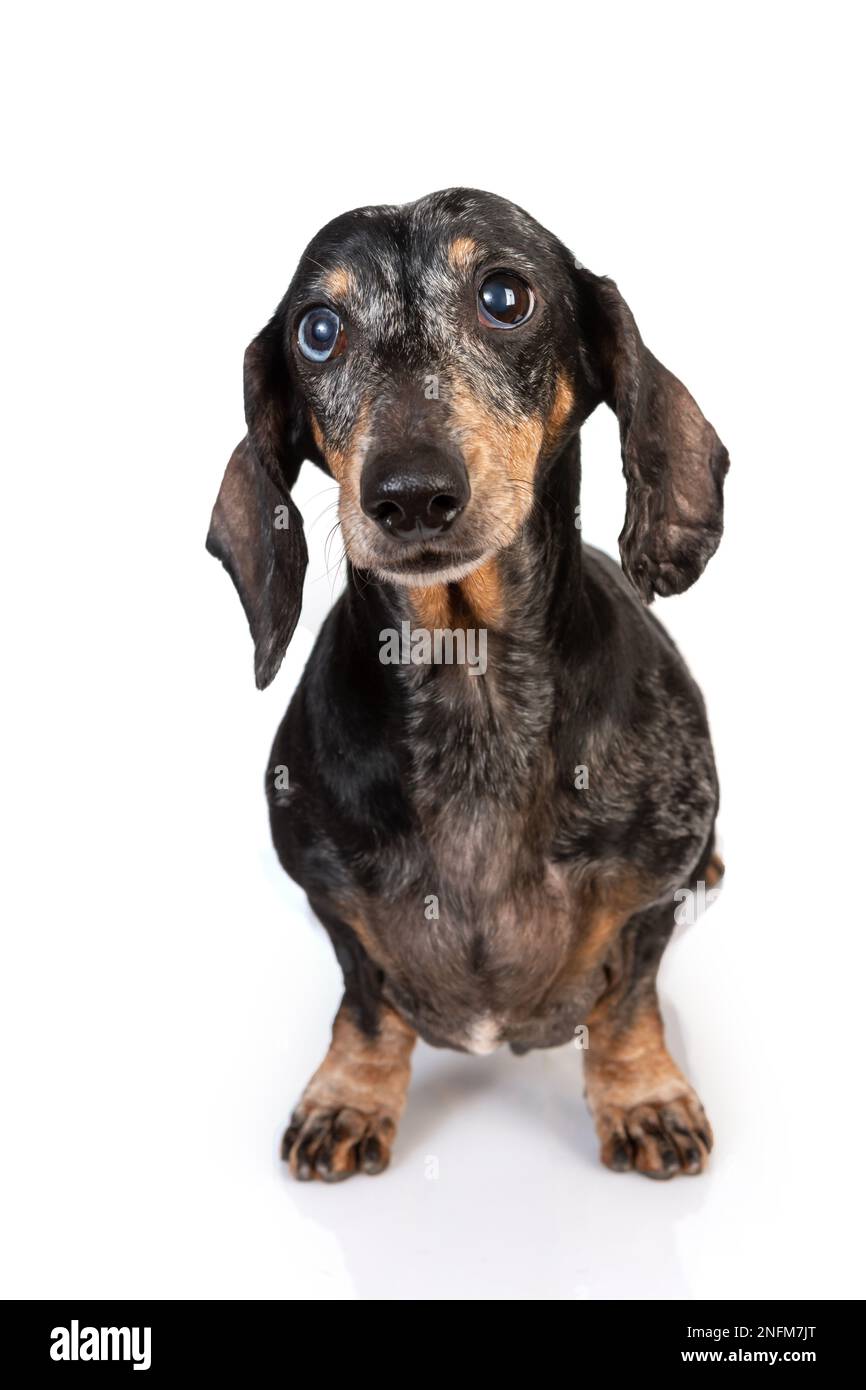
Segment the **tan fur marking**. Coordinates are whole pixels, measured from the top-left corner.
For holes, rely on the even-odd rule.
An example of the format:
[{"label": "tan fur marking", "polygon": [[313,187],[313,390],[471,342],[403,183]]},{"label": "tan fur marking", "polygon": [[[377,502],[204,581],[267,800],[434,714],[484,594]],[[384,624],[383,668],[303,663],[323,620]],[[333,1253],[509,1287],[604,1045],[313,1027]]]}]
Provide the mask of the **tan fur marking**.
[{"label": "tan fur marking", "polygon": [[594,1010],[589,1021],[590,1047],[587,1056],[587,1090],[591,1108],[600,1101],[604,1104],[628,1108],[652,1099],[666,1100],[671,1098],[671,1083],[681,1091],[687,1084],[670,1057],[664,1044],[663,1025],[657,1006],[649,1006],[639,1014],[625,1031],[619,1031],[608,1004],[602,1001]]},{"label": "tan fur marking", "polygon": [[714,888],[720,883],[725,873],[725,865],[718,854],[714,852],[705,870],[705,883],[708,888]]},{"label": "tan fur marking", "polygon": [[355,279],[353,274],[346,266],[337,266],[328,271],[322,282],[322,287],[326,295],[336,302],[344,302],[351,293],[355,287]]},{"label": "tan fur marking", "polygon": [[589,1046],[585,1056],[586,1098],[602,1145],[601,1158],[606,1165],[618,1170],[633,1167],[650,1177],[667,1178],[680,1171],[691,1174],[703,1171],[712,1143],[712,1131],[698,1097],[667,1051],[660,1014],[654,992],[625,1023],[617,1015],[616,1003],[609,996],[600,1002],[589,1018]]},{"label": "tan fur marking", "polygon": [[492,557],[481,565],[458,585],[468,608],[471,617],[479,627],[499,628],[503,624],[503,600],[501,576],[496,557]]},{"label": "tan fur marking", "polygon": [[344,481],[350,467],[357,455],[361,439],[367,428],[369,417],[369,403],[365,402],[359,411],[346,448],[342,450],[336,450],[328,446],[322,429],[311,409],[309,413],[310,425],[314,440],[329,468],[333,477],[340,483]]},{"label": "tan fur marking", "polygon": [[615,950],[622,929],[633,914],[652,901],[655,894],[654,889],[629,876],[616,882],[597,882],[588,886],[581,912],[582,925],[577,946],[556,982],[555,989],[559,991],[563,982],[567,980],[579,981],[604,964]]},{"label": "tan fur marking", "polygon": [[309,415],[311,430],[316,444],[323,457],[327,457],[327,452],[323,433],[317,419],[311,410]]},{"label": "tan fur marking", "polygon": [[324,1109],[338,1109],[347,1106],[367,1114],[386,1111],[396,1123],[404,1108],[410,1073],[410,1059],[417,1035],[394,1010],[385,1007],[382,1011],[378,1036],[372,1039],[359,1030],[347,1009],[342,1006],[334,1021],[331,1045],[325,1058],[304,1091],[302,1106]]},{"label": "tan fur marking", "polygon": [[452,418],[461,442],[472,489],[490,516],[492,541],[497,549],[509,543],[532,508],[534,475],[544,436],[544,426],[538,417],[523,417],[516,421],[487,409],[470,391],[456,382],[452,394]]},{"label": "tan fur marking", "polygon": [[407,590],[408,599],[415,626],[432,631],[438,629],[450,629],[454,627],[452,610],[448,586],[444,584]]},{"label": "tan fur marking", "polygon": [[557,378],[554,400],[545,426],[544,441],[545,451],[549,452],[558,444],[574,406],[574,394],[571,386],[564,374],[560,373]]},{"label": "tan fur marking", "polygon": [[454,239],[449,246],[448,256],[451,266],[456,270],[464,272],[470,269],[474,259],[477,255],[478,249],[477,243],[471,238],[463,236]]},{"label": "tan fur marking", "polygon": [[504,614],[501,578],[496,557],[491,557],[465,578],[452,585],[438,585],[410,590],[408,598],[415,625],[431,630],[440,629],[496,628],[502,626]]},{"label": "tan fur marking", "polygon": [[326,1057],[310,1081],[294,1113],[284,1143],[284,1153],[295,1176],[305,1178],[317,1176],[328,1182],[342,1179],[362,1167],[372,1174],[387,1166],[398,1123],[405,1104],[410,1075],[410,1058],[416,1039],[415,1031],[393,1010],[383,1005],[377,1035],[371,1038],[359,1029],[346,1005],[342,1005],[334,1021],[331,1044]]},{"label": "tan fur marking", "polygon": [[363,919],[356,911],[352,913],[350,908],[344,908],[345,919],[360,942],[367,954],[378,964],[384,964],[380,959],[376,942],[369,932]]}]

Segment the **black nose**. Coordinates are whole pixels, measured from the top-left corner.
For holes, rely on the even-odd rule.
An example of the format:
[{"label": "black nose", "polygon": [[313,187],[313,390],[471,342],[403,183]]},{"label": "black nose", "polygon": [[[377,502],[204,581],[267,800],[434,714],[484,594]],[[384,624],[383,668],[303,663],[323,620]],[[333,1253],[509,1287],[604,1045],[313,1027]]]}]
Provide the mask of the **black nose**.
[{"label": "black nose", "polygon": [[417,449],[379,453],[365,462],[361,480],[361,504],[363,511],[391,536],[406,541],[433,538],[445,533],[471,497],[468,476],[462,459],[432,448]]}]

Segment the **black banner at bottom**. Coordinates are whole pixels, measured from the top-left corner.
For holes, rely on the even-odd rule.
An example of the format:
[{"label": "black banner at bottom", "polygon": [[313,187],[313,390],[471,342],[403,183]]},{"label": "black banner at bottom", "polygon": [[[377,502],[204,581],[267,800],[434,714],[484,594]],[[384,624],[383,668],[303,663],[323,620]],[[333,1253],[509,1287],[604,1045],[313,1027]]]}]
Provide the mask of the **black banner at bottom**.
[{"label": "black banner at bottom", "polygon": [[[343,1311],[321,1311],[314,1334],[308,1341],[309,1316],[304,1304],[259,1301],[69,1301],[53,1302],[9,1301],[0,1306],[4,1343],[27,1378],[31,1370],[56,1378],[136,1375],[150,1380],[215,1372],[221,1376],[274,1370],[292,1380],[308,1358],[323,1362],[326,1377],[337,1375],[340,1354],[358,1356],[369,1374],[371,1361],[394,1362],[406,1337],[416,1342],[410,1366],[422,1348],[425,1379],[438,1356],[455,1372],[454,1352],[460,1346],[460,1376],[467,1375],[466,1339],[457,1328],[458,1344],[444,1337],[442,1324],[407,1320],[391,1334],[378,1316],[366,1329]],[[802,1374],[856,1365],[862,1323],[861,1302],[583,1302],[568,1315],[568,1339],[553,1351],[557,1359],[570,1358],[575,1379],[589,1372],[597,1378],[607,1359],[616,1378],[633,1367],[644,1373],[735,1366]],[[490,1340],[496,1322],[491,1318],[491,1330],[473,1350],[486,1369],[515,1355],[514,1331],[505,1331],[499,1347]],[[327,1319],[334,1320],[332,1339],[327,1332]]]}]

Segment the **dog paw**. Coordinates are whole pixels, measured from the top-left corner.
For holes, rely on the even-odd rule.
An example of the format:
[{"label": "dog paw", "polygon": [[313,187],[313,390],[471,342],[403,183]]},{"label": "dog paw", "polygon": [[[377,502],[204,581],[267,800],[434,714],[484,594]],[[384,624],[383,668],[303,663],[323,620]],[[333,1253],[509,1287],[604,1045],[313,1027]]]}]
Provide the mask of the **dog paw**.
[{"label": "dog paw", "polygon": [[686,1093],[666,1103],[648,1101],[629,1108],[607,1107],[597,1116],[596,1127],[602,1143],[601,1154],[602,1162],[614,1171],[621,1172],[634,1170],[654,1179],[666,1180],[679,1174],[696,1175],[704,1170],[713,1142],[712,1131],[700,1102],[694,1094]]},{"label": "dog paw", "polygon": [[295,1111],[283,1138],[281,1152],[295,1178],[304,1182],[316,1178],[331,1183],[341,1181],[358,1172],[374,1175],[382,1172],[389,1164],[396,1127],[394,1120],[384,1113],[367,1114],[350,1107],[335,1109],[314,1107]]}]

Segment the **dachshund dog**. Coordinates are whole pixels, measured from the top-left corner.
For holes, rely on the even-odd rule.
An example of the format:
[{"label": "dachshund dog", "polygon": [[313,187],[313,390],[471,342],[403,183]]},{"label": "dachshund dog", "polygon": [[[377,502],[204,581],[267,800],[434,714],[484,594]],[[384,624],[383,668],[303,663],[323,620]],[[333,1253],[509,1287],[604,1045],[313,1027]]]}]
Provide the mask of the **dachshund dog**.
[{"label": "dachshund dog", "polygon": [[[349,584],[328,616],[274,743],[266,781],[275,850],[331,937],[346,982],[329,1049],[292,1115],[282,1152],[296,1178],[333,1181],[386,1168],[407,1092],[416,1035],[433,1045],[483,1054],[506,1042],[516,1054],[585,1038],[585,1089],[605,1165],[658,1178],[703,1170],[713,1138],[699,1098],[666,1049],[654,979],[684,890],[715,885],[724,870],[713,848],[718,786],[703,700],[671,640],[647,608],[654,596],[681,593],[698,578],[721,539],[727,451],[685,387],[648,351],[617,285],[584,269],[557,239],[512,203],[487,193],[455,188],[404,206],[365,207],[335,219],[312,241],[274,317],[247,349],[244,362],[245,438],[230,457],[206,543],[231,573],[250,623],[259,688],[273,680],[298,620],[307,555],[300,514],[289,493],[306,458],[337,480]],[[628,498],[618,564],[580,542],[580,426],[602,400],[618,417]],[[458,657],[467,634],[484,637],[485,670]],[[434,660],[419,636],[445,634],[459,659]]]}]

